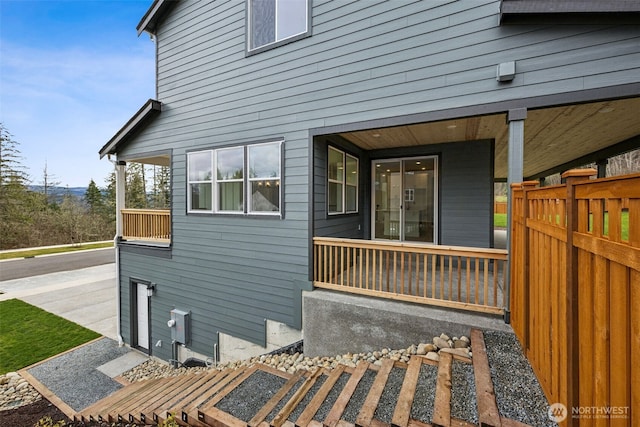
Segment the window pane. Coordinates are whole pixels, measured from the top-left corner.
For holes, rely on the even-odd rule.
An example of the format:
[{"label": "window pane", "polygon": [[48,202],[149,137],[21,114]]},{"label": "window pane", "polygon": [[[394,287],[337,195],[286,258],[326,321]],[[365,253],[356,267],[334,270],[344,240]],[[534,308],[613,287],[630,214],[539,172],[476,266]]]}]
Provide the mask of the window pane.
[{"label": "window pane", "polygon": [[276,17],[276,0],[251,0],[250,4],[251,10],[250,9],[251,25],[250,33],[251,39],[250,44],[252,49],[271,43],[276,41],[275,35]]},{"label": "window pane", "polygon": [[204,151],[206,152],[189,153],[188,156],[189,181],[202,181],[211,180],[212,176],[212,172],[211,151]]},{"label": "window pane", "polygon": [[212,185],[209,183],[205,183],[203,184],[190,184],[191,203],[190,210],[201,210],[212,211]]},{"label": "window pane", "polygon": [[260,180],[251,182],[251,203],[250,207],[252,212],[279,212],[280,208],[280,180]]},{"label": "window pane", "polygon": [[329,148],[328,174],[328,177],[330,180],[343,181],[343,173],[344,169],[343,160],[343,153],[335,149]]},{"label": "window pane", "polygon": [[328,205],[328,209],[329,213],[343,213],[342,198],[342,184],[334,183],[330,182],[328,188],[329,186]]},{"label": "window pane", "polygon": [[243,182],[223,182],[218,184],[218,211],[243,211]]},{"label": "window pane", "polygon": [[275,144],[268,144],[252,145],[248,147],[249,153],[249,178],[275,178],[280,177],[280,147],[279,142]]},{"label": "window pane", "polygon": [[243,146],[238,148],[217,150],[217,180],[243,179],[244,162],[244,150]]},{"label": "window pane", "polygon": [[278,0],[277,9],[277,40],[281,40],[292,36],[306,32],[307,28],[307,0]]},{"label": "window pane", "polygon": [[357,187],[348,185],[346,187],[346,212],[356,212],[357,210]]},{"label": "window pane", "polygon": [[358,182],[358,162],[356,158],[346,155],[346,183],[352,185],[357,186]]}]

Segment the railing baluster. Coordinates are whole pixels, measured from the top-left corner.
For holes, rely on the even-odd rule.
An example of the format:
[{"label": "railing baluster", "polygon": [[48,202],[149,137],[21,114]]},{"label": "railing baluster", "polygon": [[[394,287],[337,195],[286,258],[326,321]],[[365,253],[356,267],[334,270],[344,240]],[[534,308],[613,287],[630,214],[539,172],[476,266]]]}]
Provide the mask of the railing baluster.
[{"label": "railing baluster", "polygon": [[[506,259],[506,251],[489,249],[485,251],[474,248],[432,247],[393,242],[385,243],[360,240],[323,238],[317,237],[314,241],[311,257],[314,263],[312,274],[316,286],[368,295],[380,296],[402,300],[496,313],[502,310],[498,303],[500,298],[499,291],[502,264]],[[466,280],[466,297],[462,298],[465,290],[462,280]],[[158,227],[147,222],[146,229]]]}]

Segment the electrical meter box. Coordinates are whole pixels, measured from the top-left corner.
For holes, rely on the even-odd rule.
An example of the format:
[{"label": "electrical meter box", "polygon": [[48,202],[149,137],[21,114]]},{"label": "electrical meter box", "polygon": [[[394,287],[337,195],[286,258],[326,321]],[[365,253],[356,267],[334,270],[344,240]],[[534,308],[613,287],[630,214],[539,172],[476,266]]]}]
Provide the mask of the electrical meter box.
[{"label": "electrical meter box", "polygon": [[171,315],[171,321],[169,322],[171,329],[171,339],[181,344],[188,344],[190,339],[190,312],[188,312],[176,309],[172,309],[170,313]]}]

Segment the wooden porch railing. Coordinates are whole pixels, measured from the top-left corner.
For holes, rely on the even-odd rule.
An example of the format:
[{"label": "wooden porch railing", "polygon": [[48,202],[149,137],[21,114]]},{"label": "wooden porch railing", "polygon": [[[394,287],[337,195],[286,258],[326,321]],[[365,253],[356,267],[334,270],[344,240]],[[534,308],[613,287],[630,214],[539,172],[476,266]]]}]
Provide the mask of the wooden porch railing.
[{"label": "wooden porch railing", "polygon": [[124,239],[135,240],[146,240],[168,242],[171,237],[171,231],[170,210],[138,209],[123,209],[121,212],[123,229],[122,234]]},{"label": "wooden porch railing", "polygon": [[[566,173],[567,184],[535,189],[536,181],[512,187],[512,213],[511,318],[513,327],[550,403],[560,402],[568,408],[568,417],[560,426],[584,425],[623,426],[640,426],[640,298],[640,174],[594,180],[588,179],[596,170],[574,170]],[[600,412],[585,412],[594,408]]]},{"label": "wooden porch railing", "polygon": [[319,237],[314,237],[314,286],[339,291],[426,304],[499,314],[503,312],[504,271],[507,254],[506,250],[459,247],[431,246],[416,244]]}]

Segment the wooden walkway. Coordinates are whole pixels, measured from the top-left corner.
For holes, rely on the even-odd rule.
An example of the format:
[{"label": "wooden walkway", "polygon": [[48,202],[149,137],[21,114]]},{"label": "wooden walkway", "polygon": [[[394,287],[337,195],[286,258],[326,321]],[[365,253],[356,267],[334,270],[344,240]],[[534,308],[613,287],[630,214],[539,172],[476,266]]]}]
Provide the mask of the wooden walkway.
[{"label": "wooden walkway", "polygon": [[[438,363],[421,356],[413,356],[407,364],[387,359],[379,366],[361,361],[354,369],[343,365],[331,370],[319,369],[314,373],[304,371],[288,374],[261,364],[235,370],[232,369],[138,382],[125,387],[75,415],[75,421],[128,422],[140,425],[161,423],[172,413],[178,423],[185,426],[248,427],[367,427],[488,426],[526,426],[522,423],[500,417],[496,403],[482,332],[473,330],[472,337],[473,360],[449,353],[442,353]],[[455,366],[473,373],[474,384],[462,384],[454,377],[459,369],[451,369]],[[464,416],[456,413],[461,402],[452,406],[452,399],[469,399]]]}]

